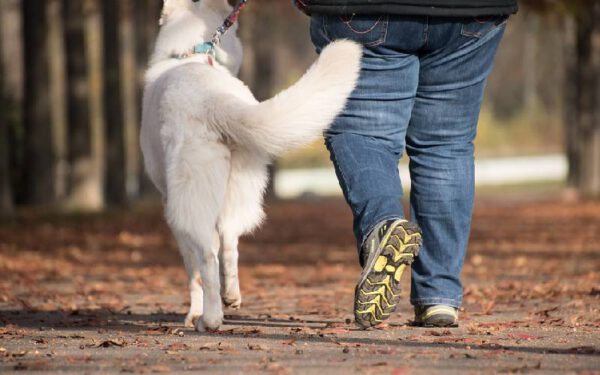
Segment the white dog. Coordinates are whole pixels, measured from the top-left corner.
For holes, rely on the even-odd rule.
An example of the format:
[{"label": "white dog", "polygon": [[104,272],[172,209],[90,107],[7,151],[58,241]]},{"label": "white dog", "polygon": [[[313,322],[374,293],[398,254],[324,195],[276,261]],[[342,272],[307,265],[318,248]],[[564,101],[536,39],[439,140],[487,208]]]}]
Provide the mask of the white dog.
[{"label": "white dog", "polygon": [[259,104],[245,85],[235,77],[241,64],[242,53],[235,26],[222,38],[214,61],[206,54],[187,54],[195,46],[211,39],[213,33],[232,9],[225,0],[165,0],[161,29],[147,75],[144,97],[141,142],[147,172],[164,198],[166,219],[178,243],[188,273],[191,292],[191,306],[185,325],[195,325],[197,330],[217,330],[223,322],[223,304],[236,308],[240,306],[241,300],[237,266],[238,256],[238,237],[256,228],[263,219],[262,199],[267,179],[267,167],[273,156],[317,139],[342,110],[358,79],[362,51],[359,45],[348,41],[335,42],[324,50],[319,59],[297,84],[269,100]]}]

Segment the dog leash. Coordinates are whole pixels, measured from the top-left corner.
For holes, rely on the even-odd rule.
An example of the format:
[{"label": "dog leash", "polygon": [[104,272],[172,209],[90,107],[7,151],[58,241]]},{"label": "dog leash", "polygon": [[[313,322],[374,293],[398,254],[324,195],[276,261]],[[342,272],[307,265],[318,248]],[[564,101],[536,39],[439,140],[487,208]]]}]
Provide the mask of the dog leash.
[{"label": "dog leash", "polygon": [[220,39],[238,20],[240,14],[242,10],[247,6],[248,0],[239,0],[232,11],[221,26],[217,29],[214,35],[213,35],[211,43],[216,47],[220,44]]},{"label": "dog leash", "polygon": [[232,11],[227,17],[221,26],[219,26],[213,35],[211,41],[198,44],[189,52],[181,55],[175,55],[172,57],[179,59],[183,59],[195,54],[203,54],[207,55],[209,65],[213,66],[213,60],[217,60],[216,48],[220,45],[222,36],[226,34],[229,29],[237,22],[240,14],[247,4],[249,0],[239,0]]}]

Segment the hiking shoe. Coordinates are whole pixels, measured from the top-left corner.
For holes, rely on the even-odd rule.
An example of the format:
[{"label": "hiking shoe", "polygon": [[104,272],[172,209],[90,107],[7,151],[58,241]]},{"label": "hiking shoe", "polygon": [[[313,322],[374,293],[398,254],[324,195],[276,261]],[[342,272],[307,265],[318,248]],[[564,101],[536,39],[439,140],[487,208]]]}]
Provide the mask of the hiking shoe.
[{"label": "hiking shoe", "polygon": [[452,306],[444,305],[430,305],[432,306],[415,307],[415,319],[414,324],[418,326],[427,327],[458,327],[458,310]]},{"label": "hiking shoe", "polygon": [[422,244],[422,237],[420,228],[416,224],[403,220],[389,220],[378,226],[367,238],[361,254],[361,263],[363,271],[355,292],[354,312],[356,323],[365,328],[376,326],[388,318],[395,310],[400,298],[401,287],[400,283],[402,275],[405,269],[412,264]]}]

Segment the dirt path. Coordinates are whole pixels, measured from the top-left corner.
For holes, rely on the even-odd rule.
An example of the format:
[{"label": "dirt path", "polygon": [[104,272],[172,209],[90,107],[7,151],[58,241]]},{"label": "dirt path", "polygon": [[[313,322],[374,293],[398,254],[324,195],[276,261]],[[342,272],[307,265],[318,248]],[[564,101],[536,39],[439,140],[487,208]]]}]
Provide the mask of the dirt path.
[{"label": "dirt path", "polygon": [[354,284],[359,273],[347,209],[341,201],[279,202],[268,208],[269,221],[257,235],[242,242],[241,273],[244,307],[238,311],[229,311],[225,327],[219,333],[201,334],[181,327],[187,300],[185,276],[176,250],[157,209],[139,209],[132,213],[116,212],[100,216],[46,217],[31,213],[0,225],[0,373],[19,370],[26,372],[44,371],[88,373],[208,371],[212,373],[318,373],[322,374],[373,373],[391,374],[487,372],[600,373],[600,204],[518,203],[479,202],[464,276],[466,289],[461,329],[435,330],[410,327],[411,309],[407,299],[387,327],[368,331],[358,330],[350,320]]}]

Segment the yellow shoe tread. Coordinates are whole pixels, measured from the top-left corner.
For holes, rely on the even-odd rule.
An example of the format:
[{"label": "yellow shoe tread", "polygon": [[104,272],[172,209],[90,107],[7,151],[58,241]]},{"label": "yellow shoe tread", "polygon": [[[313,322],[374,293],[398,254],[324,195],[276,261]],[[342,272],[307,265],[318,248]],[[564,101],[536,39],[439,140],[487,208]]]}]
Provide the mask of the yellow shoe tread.
[{"label": "yellow shoe tread", "polygon": [[400,298],[401,287],[400,283],[403,272],[413,261],[421,245],[421,235],[419,230],[411,227],[408,231],[404,226],[407,222],[402,222],[383,239],[383,250],[381,254],[362,285],[357,286],[357,292],[355,298],[355,316],[358,323],[365,327],[377,325],[390,316],[395,310]]}]

